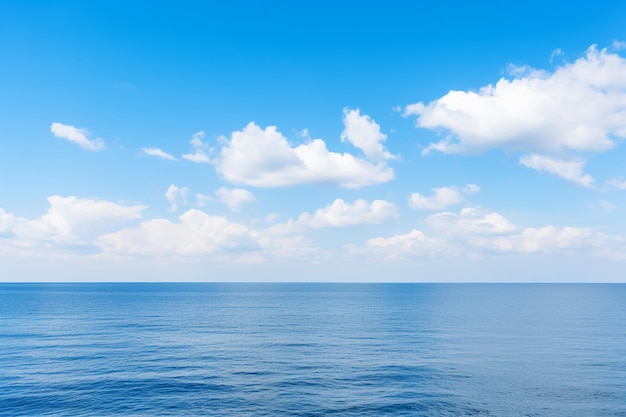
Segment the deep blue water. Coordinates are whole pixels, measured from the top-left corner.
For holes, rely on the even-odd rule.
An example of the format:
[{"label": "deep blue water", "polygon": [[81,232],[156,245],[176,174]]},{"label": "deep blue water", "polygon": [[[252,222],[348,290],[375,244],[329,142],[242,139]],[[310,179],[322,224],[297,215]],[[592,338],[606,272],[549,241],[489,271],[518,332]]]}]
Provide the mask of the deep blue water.
[{"label": "deep blue water", "polygon": [[626,285],[478,284],[107,284],[0,284],[0,416],[149,416],[170,415],[213,416],[626,416]]}]

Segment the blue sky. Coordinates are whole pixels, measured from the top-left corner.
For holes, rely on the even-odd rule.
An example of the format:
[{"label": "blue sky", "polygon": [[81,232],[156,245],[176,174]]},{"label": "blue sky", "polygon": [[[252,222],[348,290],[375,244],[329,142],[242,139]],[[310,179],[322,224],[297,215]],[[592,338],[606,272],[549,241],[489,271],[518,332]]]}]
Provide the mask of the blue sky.
[{"label": "blue sky", "polygon": [[516,4],[443,2],[243,2],[1,1],[0,6],[0,280],[335,281],[623,281],[626,264],[626,52],[626,3],[615,1],[554,5],[531,1]]}]

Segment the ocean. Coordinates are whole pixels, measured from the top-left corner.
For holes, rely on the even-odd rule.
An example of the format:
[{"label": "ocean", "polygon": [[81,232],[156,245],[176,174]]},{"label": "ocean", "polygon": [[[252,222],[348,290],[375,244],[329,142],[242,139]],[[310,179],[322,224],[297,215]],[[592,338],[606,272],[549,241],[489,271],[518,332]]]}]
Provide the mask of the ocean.
[{"label": "ocean", "polygon": [[101,283],[95,284],[0,284],[0,416],[512,416],[626,416],[626,285],[610,284],[282,284]]}]

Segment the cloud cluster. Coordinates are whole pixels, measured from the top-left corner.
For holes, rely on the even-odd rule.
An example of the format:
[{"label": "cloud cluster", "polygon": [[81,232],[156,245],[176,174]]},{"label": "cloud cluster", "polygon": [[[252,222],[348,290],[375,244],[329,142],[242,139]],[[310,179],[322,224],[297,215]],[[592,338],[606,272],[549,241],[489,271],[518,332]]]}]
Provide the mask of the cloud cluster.
[{"label": "cloud cluster", "polygon": [[441,187],[433,188],[434,194],[430,197],[422,195],[418,193],[412,193],[409,198],[409,206],[414,209],[421,210],[441,210],[453,205],[461,204],[464,200],[463,194],[473,194],[480,191],[480,187],[474,184],[469,184],[460,189],[457,187]]},{"label": "cloud cluster", "polygon": [[[288,139],[279,132],[276,126],[261,127],[251,122],[240,131],[233,132],[229,138],[220,137],[221,146],[214,149],[204,142],[205,131],[196,132],[190,141],[194,151],[182,155],[183,159],[193,162],[213,164],[221,177],[231,183],[259,187],[278,187],[302,184],[331,184],[346,188],[354,188],[387,182],[394,177],[393,169],[388,166],[387,161],[397,158],[387,151],[383,144],[387,136],[381,132],[379,125],[367,115],[362,115],[359,109],[352,110],[345,108],[343,114],[344,129],[340,139],[351,144],[363,152],[365,159],[350,154],[329,151],[323,139],[310,139],[306,128],[301,136],[306,137],[308,142],[295,146],[289,143]],[[174,156],[155,147],[141,148],[144,154],[170,160],[177,160]],[[217,196],[222,201],[230,197]],[[237,191],[240,198],[243,191]]]},{"label": "cloud cluster", "polygon": [[173,222],[166,219],[155,219],[143,222],[137,227],[103,235],[97,239],[96,245],[106,252],[133,255],[167,256],[186,255],[192,256],[222,252],[235,252],[245,250],[257,250],[261,248],[260,236],[257,232],[244,225],[228,221],[225,217],[217,216],[211,216],[199,210],[192,209],[179,216],[179,222]]},{"label": "cloud cluster", "polygon": [[[7,256],[22,255],[28,257],[44,257],[48,258],[77,259],[84,255],[120,259],[127,257],[159,257],[179,260],[189,258],[223,260],[231,262],[256,262],[274,258],[306,259],[313,262],[319,255],[319,250],[311,245],[309,240],[297,234],[283,235],[275,233],[271,230],[256,230],[241,223],[233,222],[222,216],[213,216],[196,209],[187,210],[174,221],[161,218],[150,219],[134,225],[130,224],[142,218],[142,212],[148,207],[137,205],[122,205],[102,200],[87,199],[74,197],[50,196],[48,200],[50,205],[46,213],[35,219],[21,218],[0,208],[0,254]],[[174,186],[176,193],[180,198],[181,188]]]},{"label": "cloud cluster", "polygon": [[293,147],[274,125],[263,129],[251,121],[243,130],[234,132],[222,148],[215,163],[217,172],[228,182],[258,187],[275,187],[309,183],[324,184],[335,184],[347,188],[359,188],[366,185],[383,183],[394,178],[393,170],[383,162],[375,163],[359,158],[347,153],[339,153],[328,151],[325,141],[318,139]]},{"label": "cloud cluster", "polygon": [[[126,257],[213,260],[255,262],[277,259],[296,258],[311,262],[323,256],[323,251],[314,247],[306,236],[312,230],[326,228],[340,228],[381,224],[397,218],[397,208],[391,203],[383,200],[346,202],[340,199],[311,213],[302,213],[297,219],[263,229],[255,229],[245,224],[231,221],[225,217],[211,215],[195,209],[188,210],[174,220],[155,218],[137,223],[146,207],[137,205],[123,205],[101,200],[85,199],[74,197],[51,196],[48,200],[50,205],[46,213],[35,219],[24,219],[0,209],[0,254],[26,254],[30,256],[80,256],[84,254],[115,257],[120,260]],[[586,228],[546,226],[540,227],[518,227],[501,214],[473,208],[465,208],[458,212],[441,212],[428,216],[426,220],[427,231],[414,229],[407,233],[369,239],[364,246],[347,245],[347,254],[392,260],[405,259],[444,259],[502,254],[571,254],[584,253],[609,258],[624,258],[624,241],[618,237],[607,236]]]},{"label": "cloud cluster", "polygon": [[491,254],[540,254],[561,253],[572,254],[582,250],[606,257],[611,257],[621,250],[623,243],[620,239],[607,236],[585,228],[567,227],[560,228],[552,225],[541,227],[518,227],[500,214],[472,208],[464,208],[459,213],[443,212],[429,216],[427,220],[431,236],[419,230],[413,230],[406,234],[401,234],[389,237],[379,237],[367,240],[364,247],[349,246],[348,250],[355,254],[369,254],[388,259],[403,258],[407,259],[440,256],[473,256]]},{"label": "cloud cluster", "polygon": [[61,138],[77,144],[83,149],[91,151],[98,151],[104,149],[105,145],[102,139],[98,138],[91,140],[86,137],[90,133],[85,129],[77,128],[73,126],[56,122],[52,122],[50,130],[55,137]]}]

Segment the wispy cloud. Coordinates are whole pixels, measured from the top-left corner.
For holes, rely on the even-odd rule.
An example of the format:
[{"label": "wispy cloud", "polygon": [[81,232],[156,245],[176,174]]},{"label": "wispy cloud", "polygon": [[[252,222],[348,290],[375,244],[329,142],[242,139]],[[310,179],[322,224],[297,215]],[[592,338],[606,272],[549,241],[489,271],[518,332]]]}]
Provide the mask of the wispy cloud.
[{"label": "wispy cloud", "polygon": [[168,160],[175,161],[178,159],[174,157],[174,156],[170,154],[165,152],[159,148],[155,147],[145,147],[141,149],[142,153],[149,156],[154,156],[163,159]]},{"label": "wispy cloud", "polygon": [[613,178],[607,181],[606,185],[611,188],[613,188],[621,190],[626,190],[626,182],[623,178],[619,177],[620,178]]},{"label": "wispy cloud", "polygon": [[178,187],[172,183],[168,188],[165,194],[166,199],[170,204],[170,210],[175,212],[178,208],[179,204],[187,204],[187,202],[189,191],[188,187]]},{"label": "wispy cloud", "polygon": [[564,52],[559,48],[556,49],[552,51],[549,61],[552,63],[556,57],[564,55]]},{"label": "wispy cloud", "polygon": [[83,149],[91,151],[98,151],[104,149],[105,145],[102,139],[98,138],[91,140],[87,138],[88,130],[56,122],[52,122],[50,130],[55,137],[61,138],[77,144]]},{"label": "wispy cloud", "polygon": [[570,161],[563,160],[556,158],[534,154],[522,156],[518,161],[523,165],[529,168],[550,173],[557,176],[589,188],[593,186],[593,178],[588,174],[583,174],[583,169],[585,165],[584,161],[579,159]]},{"label": "wispy cloud", "polygon": [[626,41],[614,40],[613,39],[612,45],[613,49],[618,50],[626,49]]}]

